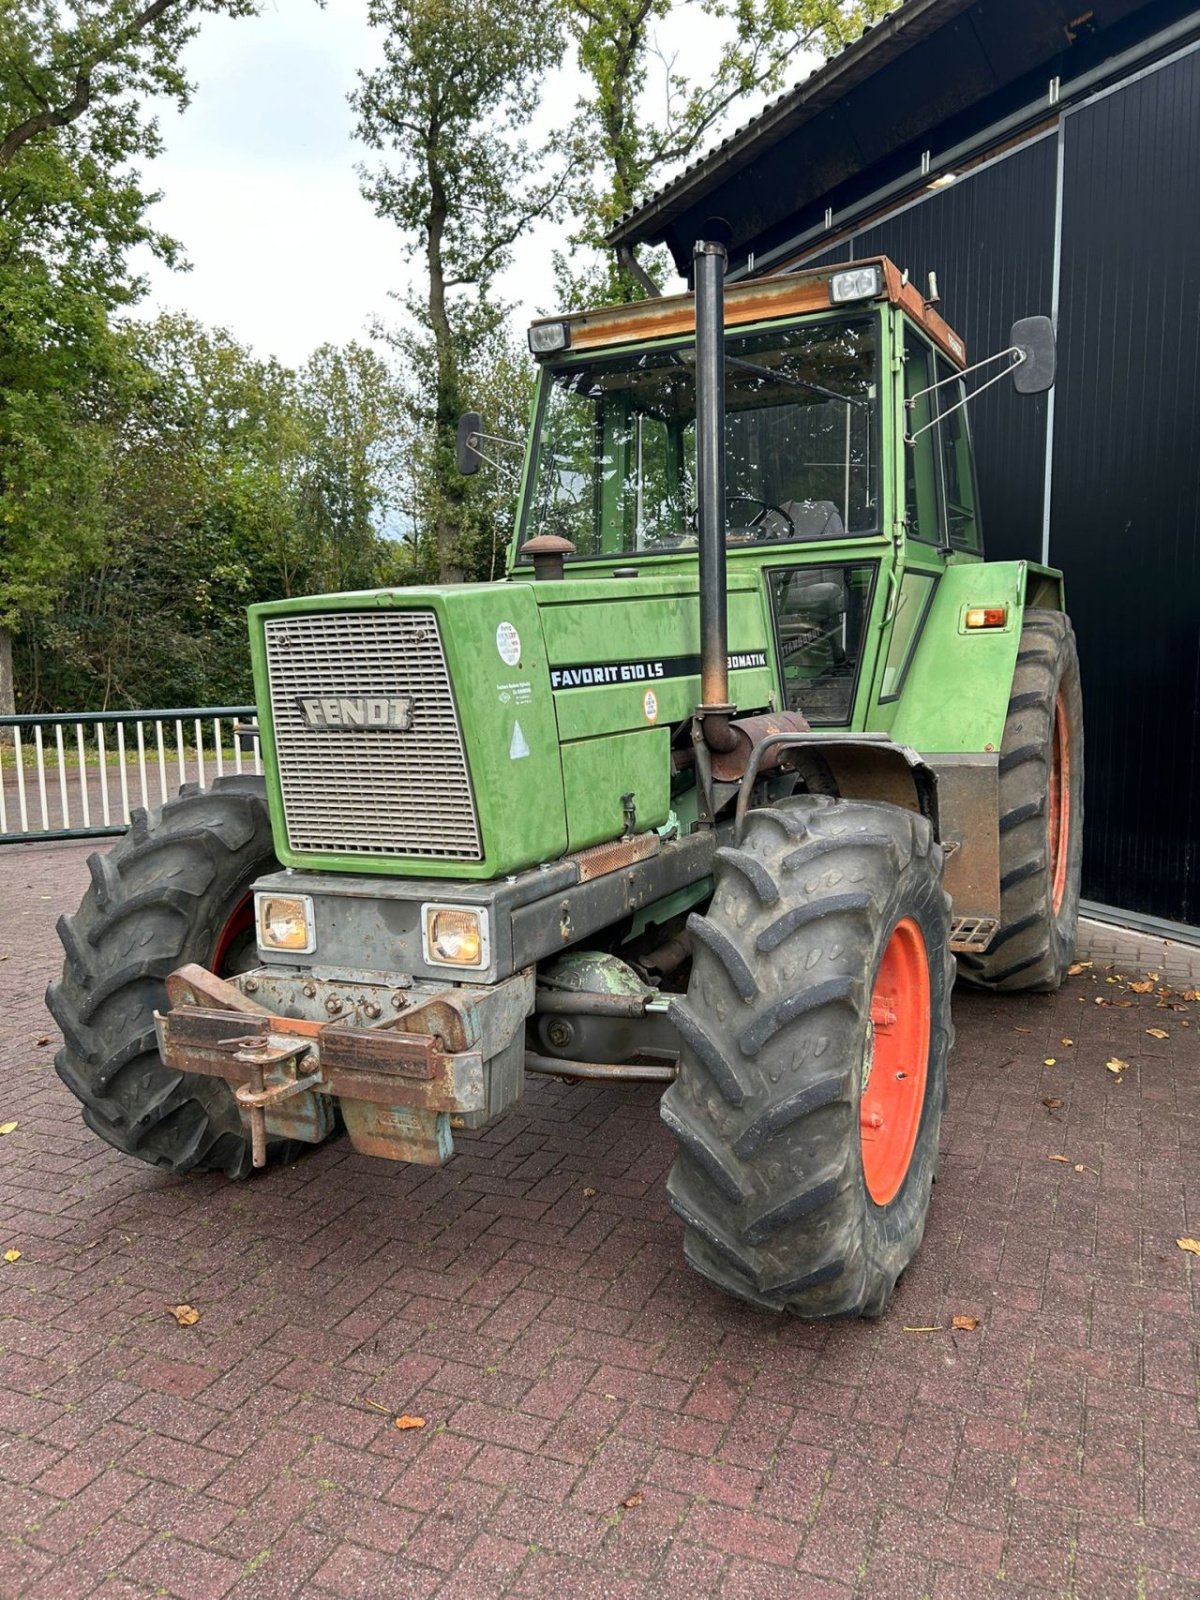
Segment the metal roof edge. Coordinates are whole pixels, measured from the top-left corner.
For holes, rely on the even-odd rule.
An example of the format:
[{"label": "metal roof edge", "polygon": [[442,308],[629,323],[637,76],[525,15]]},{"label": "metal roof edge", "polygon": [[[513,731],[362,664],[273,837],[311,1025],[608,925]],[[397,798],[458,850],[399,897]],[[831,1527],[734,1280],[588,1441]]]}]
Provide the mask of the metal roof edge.
[{"label": "metal roof edge", "polygon": [[795,87],[784,92],[755,117],[638,206],[625,213],[605,237],[610,246],[661,240],[666,225],[685,210],[718,172],[725,178],[763,145],[802,124],[922,40],[937,27],[970,8],[975,0],[903,0],[903,4]]}]

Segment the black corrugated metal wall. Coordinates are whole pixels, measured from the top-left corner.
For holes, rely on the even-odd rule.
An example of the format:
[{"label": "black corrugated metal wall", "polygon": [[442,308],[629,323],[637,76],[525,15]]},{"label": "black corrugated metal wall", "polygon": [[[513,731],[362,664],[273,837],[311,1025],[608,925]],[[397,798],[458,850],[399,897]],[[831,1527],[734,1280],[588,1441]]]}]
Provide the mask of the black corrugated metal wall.
[{"label": "black corrugated metal wall", "polygon": [[[1060,375],[1055,395],[1049,561],[1066,572],[1068,605],[1081,642],[1088,741],[1088,793],[1083,895],[1090,900],[1183,923],[1200,921],[1200,52],[1193,52],[1064,115],[1059,329]],[[1002,348],[1015,317],[1052,309],[1060,139],[1052,132],[962,176],[956,183],[856,233],[818,260],[887,253],[920,284],[936,269],[946,318],[966,338],[971,360]],[[999,384],[972,407],[985,541],[991,557],[1041,557],[1045,506],[1046,398],[1023,399]]]},{"label": "black corrugated metal wall", "polygon": [[1106,904],[1200,924],[1200,158],[1200,54],[1194,51],[1065,117],[1059,383],[1057,387],[1051,507],[1051,559],[1066,570],[1070,605],[1080,631],[1090,762],[1085,894]]}]

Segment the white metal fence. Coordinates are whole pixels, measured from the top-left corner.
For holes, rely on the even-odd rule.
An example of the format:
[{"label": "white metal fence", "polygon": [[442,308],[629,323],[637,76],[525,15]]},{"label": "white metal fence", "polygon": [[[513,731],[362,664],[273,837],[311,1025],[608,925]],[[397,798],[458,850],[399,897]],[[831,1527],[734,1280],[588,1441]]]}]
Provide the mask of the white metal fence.
[{"label": "white metal fence", "polygon": [[156,805],[173,796],[184,782],[206,783],[228,773],[262,773],[258,739],[238,729],[254,723],[255,707],[209,707],[0,717],[0,844],[121,834],[130,822],[132,808]]}]

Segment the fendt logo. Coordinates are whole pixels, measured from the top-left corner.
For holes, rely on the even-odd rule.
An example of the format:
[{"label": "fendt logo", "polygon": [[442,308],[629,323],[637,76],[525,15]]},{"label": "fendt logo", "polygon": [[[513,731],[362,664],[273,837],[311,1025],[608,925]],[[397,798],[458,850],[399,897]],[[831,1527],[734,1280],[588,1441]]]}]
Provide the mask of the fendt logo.
[{"label": "fendt logo", "polygon": [[324,696],[320,697],[299,697],[299,704],[306,723],[312,728],[343,731],[406,731],[412,728],[412,698],[405,696],[338,697]]}]

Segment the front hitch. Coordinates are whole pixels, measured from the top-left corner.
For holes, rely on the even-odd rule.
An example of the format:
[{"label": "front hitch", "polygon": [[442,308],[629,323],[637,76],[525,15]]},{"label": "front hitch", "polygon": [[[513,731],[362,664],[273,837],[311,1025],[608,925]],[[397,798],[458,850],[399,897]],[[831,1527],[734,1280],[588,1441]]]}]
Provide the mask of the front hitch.
[{"label": "front hitch", "polygon": [[[261,968],[230,982],[192,963],[173,972],[165,982],[171,1009],[154,1017],[162,1061],[177,1071],[220,1077],[229,1083],[251,1135],[253,1166],[265,1165],[267,1136],[319,1144],[333,1129],[336,1102],[355,1148],[362,1153],[430,1165],[442,1165],[452,1152],[452,1127],[482,1128],[519,1099],[523,1081],[524,1024],[535,1003],[532,967],[490,987],[411,985],[405,988]],[[262,994],[270,1006],[248,997]]]}]

